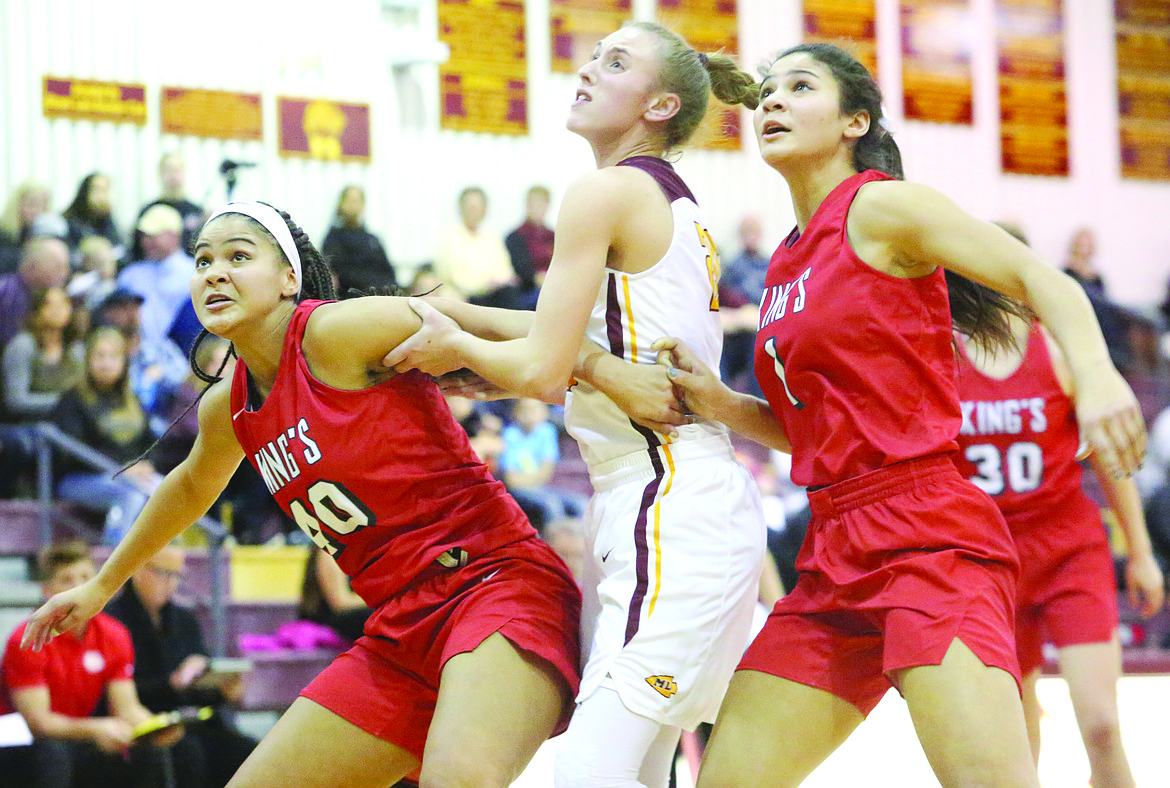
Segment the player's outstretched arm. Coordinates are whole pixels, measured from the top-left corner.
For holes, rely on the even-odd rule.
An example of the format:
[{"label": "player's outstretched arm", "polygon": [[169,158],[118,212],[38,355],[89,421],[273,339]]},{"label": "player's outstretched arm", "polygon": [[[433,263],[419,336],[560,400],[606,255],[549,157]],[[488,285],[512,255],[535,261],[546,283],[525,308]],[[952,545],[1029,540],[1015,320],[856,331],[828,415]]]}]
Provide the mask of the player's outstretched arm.
[{"label": "player's outstretched arm", "polygon": [[208,511],[238,466],[243,454],[231,428],[230,405],[230,379],[214,384],[201,401],[199,409],[199,433],[188,457],[164,477],[131,528],[93,579],[77,587],[53,596],[30,618],[22,640],[22,647],[38,650],[52,637],[64,631],[79,631],[147,560]]}]

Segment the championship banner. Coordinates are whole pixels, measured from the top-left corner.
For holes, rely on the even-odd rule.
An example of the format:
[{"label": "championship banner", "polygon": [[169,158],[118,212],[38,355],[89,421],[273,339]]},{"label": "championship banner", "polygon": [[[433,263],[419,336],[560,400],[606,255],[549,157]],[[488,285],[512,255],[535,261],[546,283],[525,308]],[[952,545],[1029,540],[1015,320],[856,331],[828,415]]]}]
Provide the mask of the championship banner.
[{"label": "championship banner", "polygon": [[440,69],[440,127],[444,129],[518,135],[528,133],[528,87],[524,0],[438,0],[439,38],[450,46],[450,58]]},{"label": "championship banner", "polygon": [[863,64],[876,80],[877,74],[875,0],[803,0],[803,19],[804,41],[833,43],[846,49]]},{"label": "championship banner", "polygon": [[1165,0],[1115,0],[1117,69],[1119,108],[1121,174],[1123,178],[1170,180],[1170,3]]},{"label": "championship banner", "polygon": [[550,0],[551,61],[552,71],[562,73],[573,73],[589,59],[599,41],[632,18],[631,0]]},{"label": "championship banner", "polygon": [[1063,30],[1062,25],[1062,0],[997,0],[996,11],[1000,105],[1000,126],[1002,170],[1006,173],[1051,176],[1068,176],[1069,164]]},{"label": "championship banner", "polygon": [[257,141],[262,139],[261,95],[174,87],[163,87],[161,95],[161,129],[163,133],[211,138]]},{"label": "championship banner", "polygon": [[344,103],[325,99],[306,99],[278,97],[279,151],[282,156],[335,161],[370,161],[370,136],[369,105]]},{"label": "championship banner", "polygon": [[973,92],[971,68],[971,22],[967,0],[901,0],[902,67],[904,112],[906,119],[970,125],[973,121]]},{"label": "championship banner", "polygon": [[[661,24],[683,36],[697,52],[725,54],[735,59],[738,53],[738,29],[737,0],[658,0],[658,19]],[[740,150],[742,146],[741,134],[743,111],[742,107],[725,105],[712,95],[709,99],[707,115],[690,142],[696,147],[727,150]]]},{"label": "championship banner", "polygon": [[45,76],[43,80],[43,109],[45,117],[59,117],[77,120],[128,122],[143,126],[146,122],[145,86],[138,84],[130,84]]}]

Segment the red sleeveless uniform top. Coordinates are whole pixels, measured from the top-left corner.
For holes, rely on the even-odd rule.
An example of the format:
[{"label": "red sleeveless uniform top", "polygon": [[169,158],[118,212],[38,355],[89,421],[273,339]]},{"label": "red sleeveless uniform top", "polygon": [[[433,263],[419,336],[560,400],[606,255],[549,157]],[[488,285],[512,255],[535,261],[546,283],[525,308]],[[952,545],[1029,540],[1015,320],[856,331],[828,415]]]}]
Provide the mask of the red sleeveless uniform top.
[{"label": "red sleeveless uniform top", "polygon": [[773,255],[766,278],[755,350],[755,370],[761,388],[783,426],[793,449],[792,481],[804,486],[833,484],[914,457],[953,451],[960,420],[948,296],[943,269],[915,279],[898,278],[876,270],[858,258],[849,244],[846,229],[847,212],[858,190],[866,183],[891,178],[871,169],[844,180],[825,198],[801,234],[795,229]]},{"label": "red sleeveless uniform top", "polygon": [[1100,527],[1098,507],[1082,490],[1082,468],[1075,459],[1080,437],[1073,403],[1061,388],[1052,366],[1047,342],[1038,324],[1033,324],[1019,368],[1002,381],[984,375],[971,362],[960,342],[959,381],[962,417],[956,465],[962,474],[993,497],[1003,513],[1014,535],[1033,524],[1054,526],[1082,515]]},{"label": "red sleeveless uniform top", "polygon": [[473,559],[502,546],[536,535],[515,501],[479,460],[432,379],[416,371],[402,374],[368,389],[347,392],[327,386],[312,376],[302,351],[303,332],[313,310],[325,302],[307,300],[298,305],[289,324],[275,384],[264,402],[257,408],[242,359],[235,367],[230,398],[234,432],[248,459],[264,479],[274,498],[319,547],[331,553],[352,581],[353,589],[374,609],[405,588],[446,551],[460,547]]}]

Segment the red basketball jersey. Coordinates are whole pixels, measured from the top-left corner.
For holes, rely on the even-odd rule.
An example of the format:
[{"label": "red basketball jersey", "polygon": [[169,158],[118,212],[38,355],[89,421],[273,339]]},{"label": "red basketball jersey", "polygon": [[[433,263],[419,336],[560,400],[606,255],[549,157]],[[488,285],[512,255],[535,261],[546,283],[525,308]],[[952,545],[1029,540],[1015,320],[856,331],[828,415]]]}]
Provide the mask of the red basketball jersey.
[{"label": "red basketball jersey", "polygon": [[858,259],[847,239],[846,217],[857,191],[866,183],[891,178],[872,169],[846,179],[825,198],[801,234],[795,229],[772,256],[765,284],[755,351],[755,371],[762,389],[784,427],[793,448],[792,481],[803,486],[832,484],[910,458],[954,450],[960,420],[948,296],[943,269],[915,279],[898,278],[879,271]]},{"label": "red basketball jersey", "polygon": [[973,365],[960,341],[959,380],[962,418],[956,464],[960,472],[996,500],[1014,535],[1034,524],[1067,529],[1075,523],[1087,522],[1098,533],[1102,528],[1097,506],[1082,490],[1082,469],[1075,458],[1080,439],[1073,402],[1063,391],[1052,367],[1047,342],[1037,323],[1031,329],[1020,366],[1003,381],[984,375]]},{"label": "red basketball jersey", "polygon": [[450,548],[463,548],[473,560],[496,548],[536,535],[517,504],[478,459],[431,378],[417,372],[402,374],[368,389],[348,392],[327,386],[312,376],[302,352],[302,337],[312,311],[323,302],[308,300],[298,305],[287,331],[277,378],[271,392],[258,408],[250,400],[247,367],[242,361],[236,365],[231,389],[231,409],[236,438],[278,502],[319,547],[333,554],[357,593],[374,609],[403,589]]}]

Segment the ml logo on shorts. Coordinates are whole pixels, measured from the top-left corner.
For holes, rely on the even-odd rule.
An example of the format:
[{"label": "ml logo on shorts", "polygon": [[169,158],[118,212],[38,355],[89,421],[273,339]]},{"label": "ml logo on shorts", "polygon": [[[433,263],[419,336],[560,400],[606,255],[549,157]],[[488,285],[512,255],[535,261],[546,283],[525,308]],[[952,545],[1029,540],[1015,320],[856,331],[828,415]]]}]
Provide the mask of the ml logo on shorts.
[{"label": "ml logo on shorts", "polygon": [[673,676],[658,675],[647,677],[645,680],[653,689],[668,699],[677,692],[678,686]]}]

